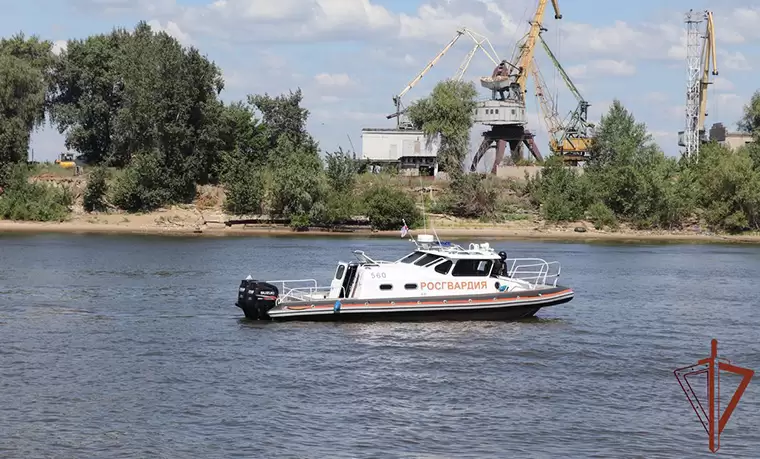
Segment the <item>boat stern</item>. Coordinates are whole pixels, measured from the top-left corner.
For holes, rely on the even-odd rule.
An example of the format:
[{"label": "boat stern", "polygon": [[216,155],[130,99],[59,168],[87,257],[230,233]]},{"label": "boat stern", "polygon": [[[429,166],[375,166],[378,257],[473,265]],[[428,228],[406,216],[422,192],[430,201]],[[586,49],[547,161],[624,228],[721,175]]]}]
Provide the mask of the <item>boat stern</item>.
[{"label": "boat stern", "polygon": [[241,309],[248,320],[270,320],[269,311],[276,306],[277,300],[279,296],[279,289],[274,285],[253,279],[249,276],[245,279],[241,280],[238,290],[237,300],[235,305]]}]

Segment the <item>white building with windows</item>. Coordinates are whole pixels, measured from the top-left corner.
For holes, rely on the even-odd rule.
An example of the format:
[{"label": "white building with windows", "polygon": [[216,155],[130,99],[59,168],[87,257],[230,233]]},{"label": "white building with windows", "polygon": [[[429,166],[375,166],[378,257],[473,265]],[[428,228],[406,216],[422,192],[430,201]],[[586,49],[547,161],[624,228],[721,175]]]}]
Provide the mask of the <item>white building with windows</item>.
[{"label": "white building with windows", "polygon": [[362,133],[362,142],[361,159],[369,161],[372,165],[381,166],[394,165],[398,166],[401,173],[407,175],[438,175],[438,150],[440,146],[440,141],[438,137],[428,138],[423,131],[386,128],[363,128]]}]

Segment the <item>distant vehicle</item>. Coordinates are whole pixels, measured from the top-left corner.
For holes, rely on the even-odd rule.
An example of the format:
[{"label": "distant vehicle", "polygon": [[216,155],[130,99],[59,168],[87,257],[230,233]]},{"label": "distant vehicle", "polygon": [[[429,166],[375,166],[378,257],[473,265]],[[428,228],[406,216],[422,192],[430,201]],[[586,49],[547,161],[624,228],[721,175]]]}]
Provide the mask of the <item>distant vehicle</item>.
[{"label": "distant vehicle", "polygon": [[55,161],[55,165],[56,164],[66,169],[74,168],[77,165],[74,159],[74,155],[70,153],[61,153]]}]

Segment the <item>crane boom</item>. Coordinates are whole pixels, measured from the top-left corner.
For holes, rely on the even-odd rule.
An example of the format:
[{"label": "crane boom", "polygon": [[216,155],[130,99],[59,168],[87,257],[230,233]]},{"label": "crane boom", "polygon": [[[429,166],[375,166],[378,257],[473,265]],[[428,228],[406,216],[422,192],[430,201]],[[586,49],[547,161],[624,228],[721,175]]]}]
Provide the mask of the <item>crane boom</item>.
[{"label": "crane boom", "polygon": [[558,143],[561,139],[561,134],[563,127],[556,109],[556,103],[551,96],[544,79],[539,70],[534,59],[530,68],[531,73],[533,77],[535,88],[535,95],[538,99],[550,139],[550,143]]},{"label": "crane boom", "polygon": [[[539,0],[537,8],[535,13],[525,42],[521,47],[521,51],[516,63],[518,74],[515,80],[525,95],[526,89],[526,84],[528,73],[533,62],[534,52],[536,41],[542,29],[542,21],[548,0]],[[558,0],[551,0],[555,15],[555,19],[561,19],[562,17],[559,9]]]},{"label": "crane boom", "polygon": [[[484,53],[494,65],[498,65],[499,59],[497,53],[488,39],[488,38],[467,29],[463,29],[466,34],[473,40],[474,45],[468,53],[459,68],[454,77],[454,81],[460,81],[463,77],[478,49],[481,49]],[[484,43],[486,43],[490,49],[490,51],[484,47]]]},{"label": "crane boom", "polygon": [[396,113],[387,116],[387,119],[400,116],[402,112],[401,109],[401,98],[418,83],[429,70],[438,62],[459,39],[466,31],[460,28],[452,39],[427,65],[398,95],[393,98],[394,103],[396,107]]},{"label": "crane boom", "polygon": [[560,74],[568,88],[577,100],[580,103],[585,101],[577,87],[574,84],[565,70],[560,63],[543,38],[543,36],[539,33],[539,38],[543,47],[547,54],[550,59]]},{"label": "crane boom", "polygon": [[706,11],[706,18],[707,22],[706,29],[706,33],[704,37],[704,43],[702,51],[702,63],[703,61],[702,77],[700,81],[700,95],[699,108],[698,131],[703,131],[707,105],[707,89],[709,84],[710,64],[712,64],[712,75],[718,75],[713,17],[712,12]]}]

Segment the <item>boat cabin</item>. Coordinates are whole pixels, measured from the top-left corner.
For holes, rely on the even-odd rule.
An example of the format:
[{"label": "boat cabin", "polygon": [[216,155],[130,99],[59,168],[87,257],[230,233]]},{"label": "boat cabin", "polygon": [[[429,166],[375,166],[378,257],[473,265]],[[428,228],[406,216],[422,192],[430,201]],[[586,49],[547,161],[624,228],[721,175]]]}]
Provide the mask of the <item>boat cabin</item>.
[{"label": "boat cabin", "polygon": [[452,296],[507,291],[513,286],[506,274],[505,254],[498,254],[487,244],[470,244],[470,248],[466,250],[461,247],[449,245],[433,240],[432,236],[420,235],[417,240],[417,249],[396,261],[375,261],[366,256],[363,252],[355,251],[361,261],[349,263],[339,263],[330,287],[329,298],[393,298],[439,296]]}]

